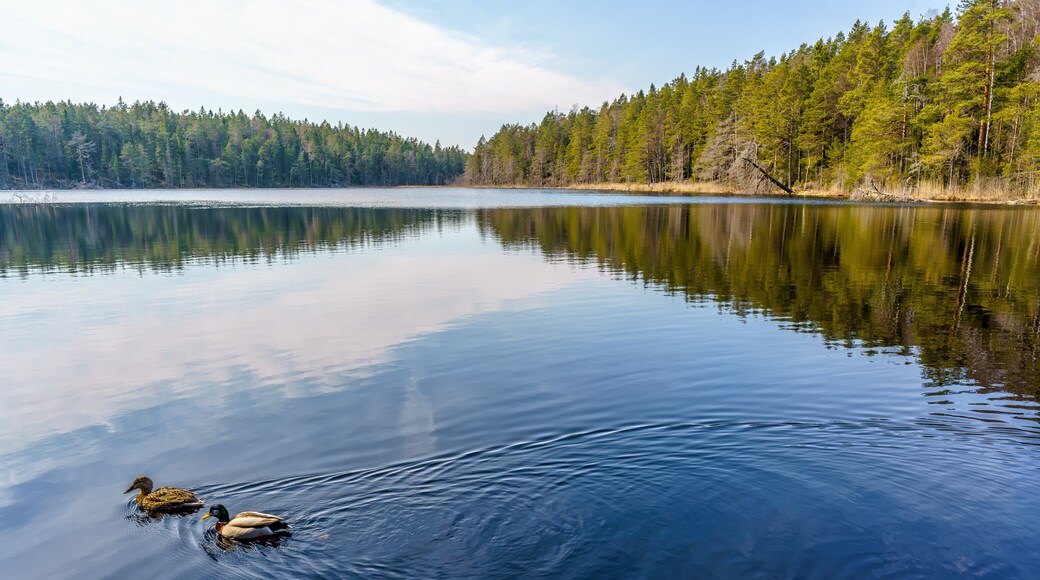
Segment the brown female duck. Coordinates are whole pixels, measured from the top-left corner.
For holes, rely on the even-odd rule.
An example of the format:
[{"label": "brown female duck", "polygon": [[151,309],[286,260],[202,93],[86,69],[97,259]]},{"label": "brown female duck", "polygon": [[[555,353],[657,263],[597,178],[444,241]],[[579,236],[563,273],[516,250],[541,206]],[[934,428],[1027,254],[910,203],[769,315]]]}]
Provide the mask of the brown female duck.
[{"label": "brown female duck", "polygon": [[203,507],[204,503],[200,500],[190,491],[173,487],[161,487],[153,490],[154,485],[152,480],[144,475],[136,478],[132,484],[124,493],[130,493],[136,489],[140,491],[135,499],[138,505],[144,510],[159,512],[191,512]]}]

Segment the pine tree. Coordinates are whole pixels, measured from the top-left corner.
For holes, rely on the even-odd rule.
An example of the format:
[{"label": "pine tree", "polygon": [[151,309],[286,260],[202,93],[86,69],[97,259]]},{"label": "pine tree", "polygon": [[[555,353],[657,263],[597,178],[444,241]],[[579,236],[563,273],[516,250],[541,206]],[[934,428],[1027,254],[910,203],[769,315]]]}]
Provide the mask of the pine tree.
[{"label": "pine tree", "polygon": [[[529,185],[582,183],[587,180],[632,183],[699,179],[756,190],[762,178],[751,179],[744,157],[761,165],[780,181],[803,186],[835,186],[847,189],[871,183],[912,190],[925,180],[957,188],[973,180],[987,180],[1025,192],[1032,182],[1022,177],[1037,172],[1035,83],[1040,82],[1040,4],[1035,0],[974,0],[962,2],[956,15],[951,10],[914,22],[907,13],[890,25],[856,22],[851,29],[772,59],[760,53],[723,71],[696,68],[692,76],[680,75],[668,84],[606,102],[596,111],[574,112],[553,122],[527,126],[533,147],[501,147],[487,152],[489,165],[508,159],[511,166],[528,166],[531,172],[510,173]],[[474,172],[465,174],[472,183],[499,183],[499,177]]]}]

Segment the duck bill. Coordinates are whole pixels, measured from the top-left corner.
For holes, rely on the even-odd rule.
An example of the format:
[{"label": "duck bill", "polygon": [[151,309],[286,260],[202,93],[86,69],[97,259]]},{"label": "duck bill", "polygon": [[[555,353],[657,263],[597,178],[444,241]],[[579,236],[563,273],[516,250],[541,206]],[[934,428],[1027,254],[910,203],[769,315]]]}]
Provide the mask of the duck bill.
[{"label": "duck bill", "polygon": [[123,492],[123,494],[126,494],[131,492],[135,490],[137,488],[133,487],[130,487],[130,488]]},{"label": "duck bill", "polygon": [[212,514],[208,513],[207,513],[201,517],[201,519],[205,519],[210,518]]}]

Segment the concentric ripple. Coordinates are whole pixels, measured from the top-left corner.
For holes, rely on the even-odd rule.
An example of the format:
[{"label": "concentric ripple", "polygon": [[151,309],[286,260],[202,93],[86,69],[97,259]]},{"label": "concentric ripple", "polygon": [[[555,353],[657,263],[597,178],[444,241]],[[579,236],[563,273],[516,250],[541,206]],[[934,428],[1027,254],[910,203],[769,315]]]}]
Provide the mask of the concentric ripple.
[{"label": "concentric ripple", "polygon": [[179,535],[179,552],[203,548],[224,577],[349,576],[371,578],[441,578],[535,576],[571,577],[678,576],[854,577],[863,575],[956,573],[1015,574],[1038,559],[1027,556],[1032,532],[1006,523],[1024,520],[1022,510],[1040,516],[1040,502],[1022,484],[1037,474],[1014,460],[1013,447],[1024,440],[992,440],[980,448],[968,430],[915,425],[876,423],[721,423],[638,425],[576,433],[359,470],[197,488],[208,503],[224,503],[231,511],[253,509],[289,515],[295,535],[276,546],[221,546],[213,533],[189,518],[165,518],[148,533]]}]

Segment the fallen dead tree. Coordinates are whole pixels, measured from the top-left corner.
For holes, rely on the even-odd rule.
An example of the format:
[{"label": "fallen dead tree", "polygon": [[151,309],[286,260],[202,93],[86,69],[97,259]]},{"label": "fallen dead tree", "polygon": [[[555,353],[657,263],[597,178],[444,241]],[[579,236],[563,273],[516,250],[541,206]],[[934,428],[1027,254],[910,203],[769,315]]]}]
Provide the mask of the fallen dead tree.
[{"label": "fallen dead tree", "polygon": [[849,197],[850,201],[892,202],[895,203],[918,203],[922,201],[911,196],[902,194],[894,194],[881,191],[872,179],[870,183],[871,189],[859,188],[855,189]]},{"label": "fallen dead tree", "polygon": [[56,195],[46,192],[34,192],[26,191],[24,192],[14,192],[12,195],[12,200],[18,203],[46,203],[55,202],[58,200]]},{"label": "fallen dead tree", "polygon": [[763,168],[749,157],[746,156],[742,159],[747,162],[756,169],[769,181],[790,195],[796,194],[793,190],[775,178]]}]

